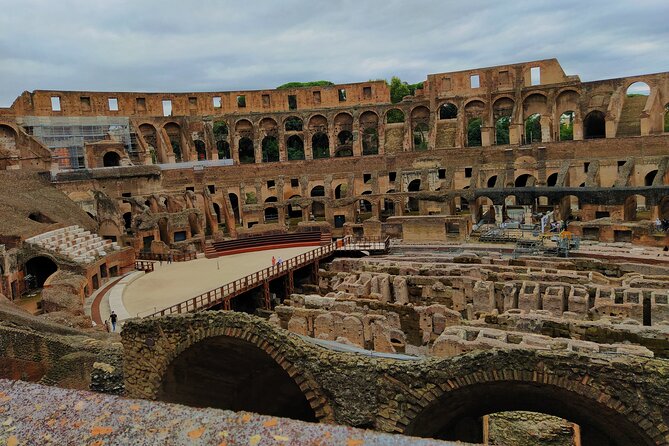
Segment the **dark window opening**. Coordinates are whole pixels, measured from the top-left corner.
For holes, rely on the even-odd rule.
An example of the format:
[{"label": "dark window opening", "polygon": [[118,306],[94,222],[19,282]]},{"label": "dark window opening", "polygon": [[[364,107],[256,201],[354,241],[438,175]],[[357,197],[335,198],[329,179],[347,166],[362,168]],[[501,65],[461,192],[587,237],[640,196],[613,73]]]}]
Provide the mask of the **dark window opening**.
[{"label": "dark window opening", "polygon": [[339,89],[338,92],[339,102],[345,102],[347,99],[346,94],[346,90],[344,89]]},{"label": "dark window opening", "polygon": [[293,178],[292,180],[291,178],[291,187],[296,188],[294,187],[299,187],[299,180],[297,178]]},{"label": "dark window opening", "polygon": [[583,169],[584,169],[584,173],[587,173],[589,169],[590,162],[584,162]]},{"label": "dark window opening", "polygon": [[395,182],[396,180],[396,172],[389,172],[388,176],[389,178],[389,182]]},{"label": "dark window opening", "polygon": [[187,236],[187,235],[186,231],[176,231],[174,234],[174,242],[177,242],[186,240]]},{"label": "dark window opening", "polygon": [[186,191],[190,191],[194,192],[195,190],[196,189],[192,186],[188,186],[190,187],[186,187]]},{"label": "dark window opening", "polygon": [[288,95],[288,104],[289,110],[293,110],[297,109],[297,96],[295,95]]},{"label": "dark window opening", "polygon": [[90,111],[91,109],[91,102],[90,97],[81,97],[80,99],[81,103],[81,107],[83,111]]},{"label": "dark window opening", "polygon": [[370,174],[363,174],[363,182],[366,183],[370,182],[372,177],[372,175]]},{"label": "dark window opening", "polygon": [[209,193],[214,194],[215,192],[215,185],[207,185]]},{"label": "dark window opening", "polygon": [[241,96],[237,96],[237,104],[238,108],[245,108],[246,106],[246,99],[245,95],[239,95]]},{"label": "dark window opening", "polygon": [[445,179],[446,177],[446,169],[438,169],[438,179]]},{"label": "dark window opening", "polygon": [[472,169],[471,167],[467,167],[466,169],[465,167],[465,178],[471,178],[472,176]]},{"label": "dark window opening", "polygon": [[267,188],[274,188],[275,186],[275,181],[273,180],[268,180],[267,183]]}]

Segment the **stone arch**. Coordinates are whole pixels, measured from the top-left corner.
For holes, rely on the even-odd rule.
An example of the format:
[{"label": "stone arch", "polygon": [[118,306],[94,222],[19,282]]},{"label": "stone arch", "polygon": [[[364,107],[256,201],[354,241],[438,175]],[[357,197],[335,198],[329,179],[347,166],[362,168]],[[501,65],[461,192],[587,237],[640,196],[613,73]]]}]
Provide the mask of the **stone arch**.
[{"label": "stone arch", "polygon": [[132,225],[132,213],[130,212],[125,212],[122,216],[124,222],[124,226],[126,230],[129,229],[131,229]]},{"label": "stone arch", "polygon": [[430,117],[430,112],[428,108],[424,106],[418,106],[411,110],[411,124],[413,139],[413,150],[418,151],[423,151],[428,149],[428,139],[430,127],[429,125]]},{"label": "stone arch", "polygon": [[658,172],[657,168],[647,173],[644,177],[644,186],[652,186],[656,177],[658,173]]},{"label": "stone arch", "polygon": [[290,135],[286,141],[287,153],[287,157],[289,161],[296,160],[305,160],[304,143],[302,137],[298,135]]},{"label": "stone arch", "polygon": [[242,137],[239,141],[238,146],[239,156],[239,160],[241,164],[250,163],[255,163],[255,152],[253,142],[250,138],[246,137]]},{"label": "stone arch", "polygon": [[259,124],[259,128],[267,135],[278,135],[278,126],[277,121],[270,117],[266,117],[261,119]]},{"label": "stone arch", "polygon": [[284,127],[285,132],[299,132],[303,131],[303,121],[300,117],[294,116],[289,116],[283,121]]},{"label": "stone arch", "polygon": [[55,273],[58,269],[57,263],[51,256],[44,254],[40,254],[29,259],[25,262],[24,267],[25,274],[34,278],[32,283],[30,285],[31,288],[42,288],[49,277]]},{"label": "stone arch", "polygon": [[379,138],[378,129],[379,117],[374,111],[365,111],[360,115],[359,120],[362,137],[362,155],[374,155],[378,154],[379,148]]},{"label": "stone arch", "polygon": [[[246,119],[240,119],[235,122],[235,133],[238,143],[241,144],[241,140],[246,139],[253,141],[255,134],[254,126],[250,120]],[[241,163],[241,157],[240,160]]]},{"label": "stone arch", "polygon": [[498,177],[497,175],[493,175],[489,177],[486,182],[486,187],[489,188],[494,188],[497,182]]},{"label": "stone arch", "polygon": [[199,140],[194,140],[194,144],[196,152],[197,160],[200,161],[207,160],[207,154],[206,147],[205,143],[201,140],[197,139]]},{"label": "stone arch", "polygon": [[172,122],[167,122],[163,127],[168,137],[169,142],[176,162],[182,162],[184,158],[183,150],[181,142],[181,128],[178,123]]},{"label": "stone arch", "polygon": [[646,203],[646,197],[642,195],[629,195],[625,200],[623,208],[623,219],[626,221],[635,221],[644,219],[649,220],[651,215],[647,212]]},{"label": "stone arch", "polygon": [[555,107],[556,107],[555,112],[558,117],[567,111],[579,110],[579,106],[580,94],[576,91],[571,89],[567,89],[560,92],[556,98]]},{"label": "stone arch", "polygon": [[158,150],[157,136],[157,132],[156,128],[152,125],[148,123],[142,123],[138,128],[141,135],[143,139],[146,144],[151,156],[153,163],[164,163],[167,161],[163,156],[162,152]]},{"label": "stone arch", "polygon": [[17,132],[11,127],[7,125],[0,125],[0,170],[5,169],[10,163],[9,158],[17,154],[17,145],[16,141],[17,137]]},{"label": "stone arch", "polygon": [[385,120],[387,124],[405,123],[405,114],[402,110],[397,108],[393,108],[388,110],[385,115]]},{"label": "stone arch", "polygon": [[265,136],[262,141],[262,162],[279,162],[279,146],[278,139],[274,136]]},{"label": "stone arch", "polygon": [[637,81],[630,84],[626,90],[626,94],[623,98],[623,102],[616,132],[616,137],[635,136],[641,136],[641,117],[649,97],[651,90],[647,83],[641,81]]},{"label": "stone arch", "polygon": [[515,106],[515,102],[512,98],[505,96],[495,99],[493,106],[493,118],[495,126],[495,145],[505,145],[510,143],[510,127],[511,119]]},{"label": "stone arch", "polygon": [[109,151],[104,154],[103,159],[103,167],[115,167],[120,166],[120,162],[121,158],[119,154],[117,152],[113,151]]},{"label": "stone arch", "polygon": [[279,218],[279,214],[278,209],[276,206],[267,206],[264,210],[264,222],[267,223],[274,223],[278,222]]},{"label": "stone arch", "polygon": [[[291,387],[290,395],[281,395],[275,392],[280,386],[264,386],[256,392],[266,392],[269,398],[279,398],[285,403],[290,405],[290,399],[303,398],[310,415],[307,419],[313,421],[334,422],[334,412],[325,398],[319,385],[310,373],[294,365],[295,340],[290,336],[271,329],[266,323],[246,315],[239,314],[235,316],[236,323],[222,324],[211,327],[206,317],[194,316],[190,321],[193,330],[190,336],[173,339],[160,338],[156,341],[165,346],[165,351],[156,365],[156,374],[149,379],[148,387],[128,389],[133,397],[142,397],[169,401],[165,392],[167,385],[166,381],[175,371],[178,361],[186,362],[189,368],[194,363],[187,361],[193,357],[219,357],[224,361],[233,362],[230,353],[235,354],[235,360],[239,360],[244,355],[257,362],[251,367],[262,374],[262,367],[258,368],[258,361],[264,366],[272,369],[272,373],[281,372],[282,384]],[[286,416],[299,419],[304,419],[295,413],[287,414],[283,411],[270,410],[266,407],[236,407],[231,410],[249,410],[275,416]],[[213,348],[229,353],[221,355],[197,355],[202,348]],[[211,398],[217,392],[211,392],[211,386],[207,386],[206,390]],[[129,367],[141,370],[141,364],[134,364]],[[243,367],[242,373],[248,374],[249,368]],[[150,349],[146,342],[139,347]],[[123,329],[130,332],[130,326]],[[272,378],[280,378],[276,374]],[[306,408],[301,404],[300,409]],[[252,383],[247,387],[254,387]]]},{"label": "stone arch", "polygon": [[310,196],[313,197],[324,197],[325,195],[325,189],[323,185],[317,185],[312,188],[310,192]]},{"label": "stone arch", "polygon": [[328,132],[328,121],[326,117],[320,114],[316,114],[311,116],[308,122],[308,127],[310,132],[313,133],[321,132],[326,133]]},{"label": "stone arch", "polygon": [[527,173],[523,173],[525,174],[518,175],[515,180],[514,183],[514,187],[532,187],[536,186],[537,182],[536,178],[532,175]]},{"label": "stone arch", "polygon": [[334,189],[335,199],[339,199],[346,198],[348,189],[348,187],[347,183],[339,183]]},{"label": "stone arch", "polygon": [[456,119],[458,114],[458,108],[453,103],[447,102],[439,107],[439,120],[452,119]]},{"label": "stone arch", "polygon": [[547,176],[546,182],[546,186],[551,187],[553,187],[557,185],[557,182],[559,174],[558,172],[554,172]]},{"label": "stone arch", "polygon": [[536,113],[531,115],[525,120],[523,128],[524,132],[524,141],[526,144],[530,144],[534,142],[542,142],[541,114]]},{"label": "stone arch", "polygon": [[573,132],[574,122],[576,114],[573,110],[565,110],[559,117],[559,127],[558,140],[563,141],[573,140]]},{"label": "stone arch", "polygon": [[312,137],[312,144],[313,158],[316,159],[329,158],[330,155],[329,150],[329,138],[325,132],[316,132]]},{"label": "stone arch", "polygon": [[[596,440],[604,438],[612,445],[655,445],[657,438],[664,438],[662,432],[666,427],[659,414],[649,413],[649,409],[631,407],[616,397],[615,386],[607,385],[588,375],[573,375],[570,368],[553,369],[543,365],[543,358],[533,352],[519,351],[511,353],[490,352],[469,354],[459,357],[461,365],[455,374],[448,373],[443,379],[443,384],[437,382],[432,392],[427,392],[415,402],[415,406],[422,409],[406,422],[399,421],[397,428],[405,435],[451,440],[471,441],[472,437],[466,438],[458,437],[454,432],[459,420],[468,419],[477,419],[484,415],[501,412],[522,410],[549,414],[572,421],[580,426],[583,444],[601,444]],[[488,370],[481,368],[481,364],[502,355],[514,357],[515,361],[499,361],[500,365]],[[643,420],[658,420],[650,423]]]},{"label": "stone arch", "polygon": [[537,114],[546,116],[548,110],[547,101],[547,97],[542,93],[534,92],[527,95],[523,101],[523,119],[526,119],[532,115]]},{"label": "stone arch", "polygon": [[598,110],[593,110],[585,116],[583,123],[584,131],[584,139],[592,139],[605,138],[606,134],[605,114]]},{"label": "stone arch", "polygon": [[342,157],[353,156],[353,133],[348,130],[341,130],[337,135],[337,145],[335,149],[334,156],[337,157]]}]

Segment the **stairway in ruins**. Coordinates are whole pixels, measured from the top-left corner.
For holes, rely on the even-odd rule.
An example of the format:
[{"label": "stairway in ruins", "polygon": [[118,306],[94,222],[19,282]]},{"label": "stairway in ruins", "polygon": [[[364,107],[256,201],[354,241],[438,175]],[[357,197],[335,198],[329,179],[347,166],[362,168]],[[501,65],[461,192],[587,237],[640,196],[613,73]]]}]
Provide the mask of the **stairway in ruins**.
[{"label": "stairway in ruins", "polygon": [[616,134],[616,137],[631,136],[640,136],[640,116],[645,106],[648,96],[625,96]]}]

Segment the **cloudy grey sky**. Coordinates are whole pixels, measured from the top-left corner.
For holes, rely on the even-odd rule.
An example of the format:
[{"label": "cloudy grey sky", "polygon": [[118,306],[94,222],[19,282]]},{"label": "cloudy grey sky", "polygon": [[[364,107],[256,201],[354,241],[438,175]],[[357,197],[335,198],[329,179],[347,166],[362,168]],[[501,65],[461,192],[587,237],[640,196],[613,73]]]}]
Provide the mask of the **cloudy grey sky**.
[{"label": "cloudy grey sky", "polygon": [[271,88],[285,82],[324,79],[339,83],[398,76],[410,82],[422,81],[427,74],[554,57],[560,60],[567,74],[579,74],[584,81],[669,70],[669,0],[563,0],[559,1],[405,0],[194,0],[0,0],[0,106],[8,106],[23,90],[48,89],[118,91],[206,91]]}]

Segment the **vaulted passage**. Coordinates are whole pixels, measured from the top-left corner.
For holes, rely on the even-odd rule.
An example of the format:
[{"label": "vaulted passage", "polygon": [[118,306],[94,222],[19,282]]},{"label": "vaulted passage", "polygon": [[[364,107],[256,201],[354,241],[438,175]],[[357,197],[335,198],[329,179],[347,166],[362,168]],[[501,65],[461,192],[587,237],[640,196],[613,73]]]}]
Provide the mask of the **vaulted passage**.
[{"label": "vaulted passage", "polygon": [[231,337],[219,336],[200,341],[183,352],[169,365],[157,396],[158,400],[198,407],[213,407],[237,411],[241,410],[308,421],[316,421],[316,417],[301,390],[289,375],[268,354],[251,343]]},{"label": "vaulted passage", "polygon": [[479,443],[483,440],[480,420],[482,416],[500,412],[521,410],[543,413],[560,417],[580,425],[582,445],[603,446],[648,445],[654,444],[653,440],[644,433],[643,429],[625,417],[593,399],[557,386],[517,382],[501,382],[480,383],[448,392],[424,409],[407,428],[404,434],[448,440],[459,440]]},{"label": "vaulted passage", "polygon": [[25,271],[32,279],[27,281],[31,288],[39,288],[43,287],[45,282],[51,275],[57,271],[58,267],[50,258],[42,256],[37,256],[27,261],[25,265]]}]

